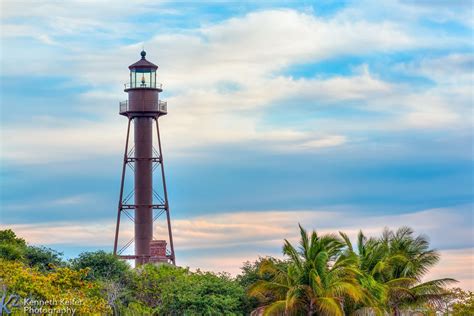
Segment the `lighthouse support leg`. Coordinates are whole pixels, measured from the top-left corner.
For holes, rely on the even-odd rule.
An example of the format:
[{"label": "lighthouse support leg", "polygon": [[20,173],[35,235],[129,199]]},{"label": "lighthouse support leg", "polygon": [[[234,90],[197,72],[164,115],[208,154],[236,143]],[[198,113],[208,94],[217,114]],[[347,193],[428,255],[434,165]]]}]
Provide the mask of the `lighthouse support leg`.
[{"label": "lighthouse support leg", "polygon": [[131,123],[132,119],[130,118],[129,117],[128,123],[126,141],[125,147],[123,164],[121,182],[119,197],[118,207],[117,220],[116,226],[114,243],[114,247],[113,251],[114,255],[117,255],[118,240],[120,221],[122,209],[123,198],[124,184],[126,168],[128,161],[128,149],[130,130]]},{"label": "lighthouse support leg", "polygon": [[167,190],[165,177],[163,156],[161,143],[159,127],[158,118],[155,118],[156,127],[157,131],[157,137],[158,143],[161,172],[163,189],[165,204],[165,208],[167,223],[171,255],[170,258],[174,266],[176,264],[172,232],[171,230],[170,215],[169,207]]}]

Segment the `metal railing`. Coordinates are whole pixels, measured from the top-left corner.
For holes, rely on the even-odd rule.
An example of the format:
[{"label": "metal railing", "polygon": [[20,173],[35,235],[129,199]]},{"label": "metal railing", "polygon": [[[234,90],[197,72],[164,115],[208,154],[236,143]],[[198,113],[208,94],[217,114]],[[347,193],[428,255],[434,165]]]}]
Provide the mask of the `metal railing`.
[{"label": "metal railing", "polygon": [[124,84],[125,89],[138,88],[151,88],[158,89],[162,90],[162,84],[160,83],[149,83],[133,82]]},{"label": "metal railing", "polygon": [[167,113],[167,102],[165,101],[159,101],[158,104],[158,109],[160,112]]},{"label": "metal railing", "polygon": [[124,101],[121,101],[119,104],[119,113],[121,114],[127,112],[128,108],[128,100]]},{"label": "metal railing", "polygon": [[143,100],[139,106],[135,105],[134,109],[130,109],[129,103],[128,100],[124,100],[126,101],[121,101],[119,104],[119,113],[121,114],[132,111],[135,112],[141,112],[139,111],[148,112],[160,112],[166,114],[167,112],[167,102],[159,100],[157,102],[156,100],[152,101]]}]

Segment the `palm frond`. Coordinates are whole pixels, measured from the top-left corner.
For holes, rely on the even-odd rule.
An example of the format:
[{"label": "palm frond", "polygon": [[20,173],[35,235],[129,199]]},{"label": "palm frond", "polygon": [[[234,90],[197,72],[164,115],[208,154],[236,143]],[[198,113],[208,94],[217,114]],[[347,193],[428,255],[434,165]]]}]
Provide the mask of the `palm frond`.
[{"label": "palm frond", "polygon": [[351,298],[354,302],[358,302],[362,300],[364,294],[360,286],[354,280],[354,283],[345,282],[341,282],[335,283],[333,284],[329,287],[327,292],[334,296],[335,297],[341,298],[345,296]]},{"label": "palm frond", "polygon": [[289,241],[285,239],[284,242],[283,251],[284,252],[282,253],[291,258],[289,259],[300,269],[302,268],[302,264],[301,261],[300,256],[297,250],[293,247]]},{"label": "palm frond", "polygon": [[350,252],[354,252],[353,247],[349,237],[348,236],[348,235],[340,231],[339,230],[339,234],[344,241],[345,245],[346,246],[347,246]]},{"label": "palm frond", "polygon": [[302,224],[298,224],[300,229],[300,252],[301,256],[306,257],[308,257],[309,245],[309,240],[308,235],[306,231],[301,225]]},{"label": "palm frond", "polygon": [[318,272],[318,274],[320,274],[324,271],[326,270],[328,261],[329,259],[328,253],[326,251],[322,251],[317,254],[316,258],[314,258],[314,266]]},{"label": "palm frond", "polygon": [[274,294],[277,298],[281,298],[285,297],[287,292],[289,288],[287,285],[275,282],[263,280],[258,280],[253,284],[249,287],[248,292],[247,290],[248,295],[260,298],[264,297],[268,294]]},{"label": "palm frond", "polygon": [[274,261],[270,259],[263,259],[260,263],[259,267],[258,268],[258,274],[262,279],[265,275],[269,275],[275,282],[284,284],[288,284],[288,273],[281,267],[277,265],[276,265]]},{"label": "palm frond", "polygon": [[359,254],[363,256],[365,255],[365,244],[367,239],[363,233],[362,230],[360,230],[357,237],[357,245]]},{"label": "palm frond", "polygon": [[411,286],[417,282],[417,280],[413,278],[408,278],[404,277],[406,278],[399,278],[390,280],[386,282],[385,283],[386,286],[402,286],[407,288]]},{"label": "palm frond", "polygon": [[310,285],[312,289],[316,296],[320,296],[323,294],[324,288],[321,278],[318,274],[317,270],[316,269],[312,269],[309,274],[310,280]]},{"label": "palm frond", "polygon": [[286,310],[286,300],[280,300],[271,304],[264,309],[263,315],[266,316],[284,315]]},{"label": "palm frond", "polygon": [[417,287],[421,286],[432,285],[444,287],[453,283],[455,283],[459,282],[458,280],[451,278],[444,278],[440,279],[437,279],[428,281],[420,284],[415,287]]},{"label": "palm frond", "polygon": [[339,302],[335,299],[331,297],[321,297],[317,300],[316,304],[317,308],[321,313],[322,315],[335,316],[341,316],[343,315],[343,311]]}]

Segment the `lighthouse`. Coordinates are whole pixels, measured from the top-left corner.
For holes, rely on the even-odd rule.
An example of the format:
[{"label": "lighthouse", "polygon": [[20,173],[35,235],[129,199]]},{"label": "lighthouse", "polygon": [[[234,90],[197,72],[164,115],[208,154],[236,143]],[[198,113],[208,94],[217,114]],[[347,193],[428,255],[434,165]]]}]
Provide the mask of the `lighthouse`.
[{"label": "lighthouse", "polygon": [[[129,81],[125,85],[124,91],[128,94],[128,100],[119,103],[119,114],[128,119],[120,189],[114,245],[114,254],[123,259],[134,259],[136,265],[152,262],[166,262],[175,264],[175,257],[169,210],[168,195],[166,184],[159,124],[159,118],[167,114],[167,103],[161,100],[159,95],[162,91],[162,84],[157,82],[157,72],[158,66],[146,59],[146,51],[141,51],[141,59],[129,66]],[[120,222],[123,214],[134,223],[134,237],[119,248]],[[133,173],[133,189],[129,192],[125,192],[124,186],[128,167]],[[154,222],[163,218],[166,223],[160,232],[154,232]],[[127,249],[134,244],[134,254],[124,254]]]}]

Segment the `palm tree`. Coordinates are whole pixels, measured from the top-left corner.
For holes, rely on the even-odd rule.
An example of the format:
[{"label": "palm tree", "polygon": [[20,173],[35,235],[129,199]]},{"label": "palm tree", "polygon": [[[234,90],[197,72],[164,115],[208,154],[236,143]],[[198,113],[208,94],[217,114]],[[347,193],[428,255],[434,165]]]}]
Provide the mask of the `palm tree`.
[{"label": "palm tree", "polygon": [[357,257],[354,253],[343,254],[344,242],[338,237],[334,235],[326,235],[320,236],[314,231],[310,235],[299,225],[301,238],[299,249],[294,248],[286,239],[283,249],[283,254],[289,257],[289,263],[286,269],[277,266],[270,260],[262,262],[259,273],[272,275],[271,280],[258,280],[249,290],[250,295],[258,297],[273,296],[275,301],[265,308],[265,315],[331,315],[338,316],[344,314],[343,307],[345,299],[357,302],[367,299],[363,290],[357,281],[357,277],[360,273],[356,266]]},{"label": "palm tree", "polygon": [[[439,254],[434,250],[429,248],[429,242],[425,236],[414,236],[413,230],[408,227],[401,227],[395,232],[385,229],[381,238],[366,238],[361,231],[358,236],[358,266],[361,272],[358,280],[362,285],[378,302],[379,308],[392,312],[396,316],[400,314],[400,309],[406,307],[423,306],[427,304],[434,305],[439,304],[446,293],[445,286],[456,281],[449,278],[440,279],[422,282],[423,278],[429,270],[433,266],[439,261]],[[346,235],[340,233],[347,246],[347,253],[355,253],[349,240]]]},{"label": "palm tree", "polygon": [[345,233],[339,232],[346,245],[345,253],[346,257],[350,255],[358,257],[356,264],[359,271],[357,279],[363,290],[367,299],[358,303],[346,304],[345,309],[346,314],[350,315],[355,314],[361,314],[365,315],[364,311],[368,309],[371,316],[374,313],[382,316],[387,309],[385,305],[387,293],[385,286],[377,280],[377,272],[379,268],[383,266],[384,259],[386,255],[385,250],[381,247],[377,239],[373,238],[367,239],[360,231],[357,240],[357,253],[353,248],[353,246],[349,238]]}]

